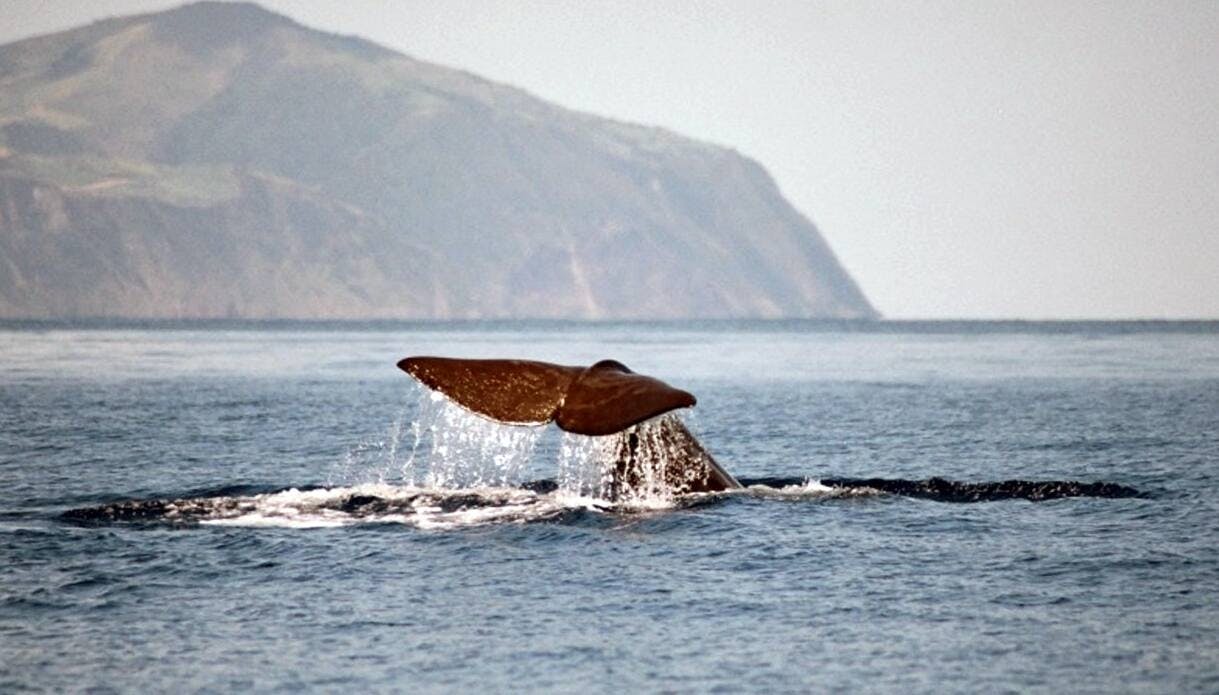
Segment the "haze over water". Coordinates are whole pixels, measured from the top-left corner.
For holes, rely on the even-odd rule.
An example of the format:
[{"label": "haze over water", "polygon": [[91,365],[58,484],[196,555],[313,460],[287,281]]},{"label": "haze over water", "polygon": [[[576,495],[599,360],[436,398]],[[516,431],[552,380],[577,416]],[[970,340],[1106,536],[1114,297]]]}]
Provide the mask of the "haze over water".
[{"label": "haze over water", "polygon": [[[1219,447],[1219,325],[1212,323],[788,323],[682,324],[173,324],[78,328],[49,324],[0,325],[0,690],[328,689],[652,690],[985,690],[1214,692],[1219,684],[1219,564],[1215,458]],[[614,514],[592,505],[533,505],[489,515],[354,519],[324,526],[301,514],[310,485],[362,490],[403,484],[421,393],[393,364],[407,354],[529,358],[579,365],[611,357],[698,395],[691,426],[725,467],[739,476],[1103,480],[1137,487],[1141,498],[951,504],[881,495],[839,497],[808,490],[733,495],[687,507]],[[288,512],[256,524],[72,524],[59,517],[69,509],[121,500],[263,494]],[[552,430],[505,446],[532,450],[519,478],[558,476],[562,442]]]}]

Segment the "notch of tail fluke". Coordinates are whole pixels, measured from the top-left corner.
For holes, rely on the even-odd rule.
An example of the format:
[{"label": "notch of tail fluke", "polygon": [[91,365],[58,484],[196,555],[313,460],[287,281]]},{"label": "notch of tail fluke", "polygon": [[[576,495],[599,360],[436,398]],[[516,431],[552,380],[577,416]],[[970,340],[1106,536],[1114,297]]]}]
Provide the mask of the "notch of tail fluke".
[{"label": "notch of tail fluke", "polygon": [[696,400],[692,394],[670,386],[657,379],[634,373],[624,365],[612,360],[603,360],[584,370],[569,388],[561,405],[556,414],[556,424],[563,430],[579,434],[598,436],[614,434],[646,420],[676,409],[695,406]]},{"label": "notch of tail fluke", "polygon": [[624,365],[612,360],[605,360],[586,368],[565,366],[526,360],[468,359],[432,357],[408,357],[397,363],[400,368],[430,388],[443,394],[469,410],[500,422],[519,424],[540,424],[554,421],[563,430],[578,434],[598,436],[613,434],[669,411],[695,405],[696,400],[692,394],[670,386],[659,380],[634,373]]}]

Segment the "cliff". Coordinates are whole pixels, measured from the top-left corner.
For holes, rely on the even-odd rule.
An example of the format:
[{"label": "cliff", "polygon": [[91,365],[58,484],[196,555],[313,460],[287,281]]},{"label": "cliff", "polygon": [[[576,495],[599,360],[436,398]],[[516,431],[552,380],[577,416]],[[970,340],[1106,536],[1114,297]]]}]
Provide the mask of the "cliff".
[{"label": "cliff", "polygon": [[120,18],[0,47],[0,317],[488,318],[872,317],[874,311],[810,222],[787,203],[762,167],[735,152],[672,134],[564,110],[519,90],[408,57],[356,38],[325,34],[249,4],[200,3],[157,14]]}]

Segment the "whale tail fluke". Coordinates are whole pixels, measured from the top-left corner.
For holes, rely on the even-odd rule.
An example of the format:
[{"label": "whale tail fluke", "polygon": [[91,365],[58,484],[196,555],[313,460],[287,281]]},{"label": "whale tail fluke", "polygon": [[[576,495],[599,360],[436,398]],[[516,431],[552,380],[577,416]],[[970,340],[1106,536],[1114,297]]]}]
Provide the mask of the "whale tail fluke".
[{"label": "whale tail fluke", "polygon": [[615,498],[625,497],[661,488],[674,492],[714,492],[741,487],[739,483],[723,469],[676,417],[661,418],[646,427],[636,427],[673,410],[695,406],[695,396],[651,377],[637,374],[618,361],[604,360],[586,368],[523,360],[489,359],[464,359],[420,356],[399,360],[398,367],[429,387],[469,410],[496,421],[512,424],[545,424],[553,421],[563,431],[588,436],[617,436],[612,445],[616,459]]},{"label": "whale tail fluke", "polygon": [[541,424],[553,421],[563,430],[577,434],[596,436],[614,434],[669,411],[695,405],[696,400],[692,394],[672,387],[656,379],[635,373],[618,361],[604,360],[587,368],[564,366],[536,361],[492,359],[464,359],[433,357],[409,357],[397,362],[400,368],[430,388],[443,394],[468,409],[496,421],[513,424]]}]

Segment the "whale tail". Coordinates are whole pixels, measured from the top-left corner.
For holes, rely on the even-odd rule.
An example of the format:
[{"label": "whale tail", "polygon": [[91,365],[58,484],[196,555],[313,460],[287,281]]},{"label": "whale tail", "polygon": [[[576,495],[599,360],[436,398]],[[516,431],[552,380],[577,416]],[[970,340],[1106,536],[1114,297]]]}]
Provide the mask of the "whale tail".
[{"label": "whale tail", "polygon": [[616,436],[611,448],[615,451],[614,498],[646,494],[653,488],[663,487],[672,493],[721,491],[741,487],[737,480],[723,469],[676,417],[661,418],[652,426],[640,429],[637,425],[679,408],[693,407],[697,401],[692,394],[631,370],[619,362],[607,359],[586,368],[523,360],[449,358],[420,356],[401,359],[397,366],[429,388],[439,392],[465,408],[490,419],[509,424],[545,424],[553,421],[563,431],[590,436]]}]

